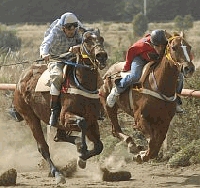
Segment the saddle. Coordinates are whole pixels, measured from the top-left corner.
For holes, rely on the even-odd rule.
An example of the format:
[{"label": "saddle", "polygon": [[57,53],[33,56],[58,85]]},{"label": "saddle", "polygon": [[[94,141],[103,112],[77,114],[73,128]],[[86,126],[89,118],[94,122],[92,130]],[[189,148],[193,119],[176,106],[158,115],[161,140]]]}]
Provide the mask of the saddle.
[{"label": "saddle", "polygon": [[[115,80],[113,81],[126,77],[129,73],[130,75],[131,70],[129,71],[125,71],[127,72],[122,71],[123,68],[125,64],[125,62],[116,62],[112,68],[111,67],[110,71],[105,74],[103,78],[104,80],[107,77],[111,77]],[[148,63],[143,67],[143,69],[141,77],[138,82],[133,84],[132,88],[140,88],[142,87],[145,80],[147,76],[148,76],[153,65],[155,65],[155,63],[156,62],[152,61]]]},{"label": "saddle", "polygon": [[[97,99],[99,98],[99,94],[94,94],[88,93],[79,89],[72,87],[68,84],[66,83],[67,81],[66,72],[67,66],[65,65],[63,69],[63,82],[61,90],[62,93],[78,94],[86,97],[91,98]],[[35,88],[35,92],[50,92],[50,73],[48,69],[46,69],[42,74],[38,80]],[[100,80],[99,83],[103,81],[101,80]]]},{"label": "saddle", "polygon": [[[42,74],[38,80],[37,83],[35,90],[35,92],[43,92],[50,91],[50,73],[48,69],[46,69]],[[65,73],[67,68],[66,64],[63,69],[63,81],[65,78],[66,73],[65,75]]]}]

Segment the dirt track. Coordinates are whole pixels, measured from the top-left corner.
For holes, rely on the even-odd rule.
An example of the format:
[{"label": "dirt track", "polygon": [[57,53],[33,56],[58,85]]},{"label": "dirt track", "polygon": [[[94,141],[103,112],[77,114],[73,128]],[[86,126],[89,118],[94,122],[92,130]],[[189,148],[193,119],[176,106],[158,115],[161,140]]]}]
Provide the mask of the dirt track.
[{"label": "dirt track", "polygon": [[132,173],[132,177],[130,181],[112,182],[106,182],[101,180],[101,175],[98,169],[96,164],[89,163],[87,169],[83,170],[79,170],[75,173],[73,177],[67,178],[65,184],[56,185],[54,178],[47,177],[47,171],[40,171],[22,172],[18,173],[17,182],[17,187],[36,188],[41,187],[45,188],[56,187],[60,187],[81,188],[85,187],[89,188],[114,188],[118,187],[125,188],[159,188],[164,187],[177,188],[181,187],[187,188],[191,188],[200,187],[200,166],[187,167],[183,168],[173,169],[168,168],[164,165],[160,164],[156,165],[146,164],[135,164],[134,162],[124,166],[124,170],[128,170]]},{"label": "dirt track", "polygon": [[[29,129],[26,125],[13,122],[13,121],[1,116],[0,119],[0,148],[1,152],[0,159],[0,174],[11,168],[15,168],[17,172],[17,176],[16,187],[23,188],[40,188],[38,187],[46,188],[59,187],[82,188],[86,187],[89,188],[115,188],[119,187],[124,188],[159,188],[163,187],[178,188],[191,188],[200,187],[200,165],[178,168],[176,169],[167,167],[165,164],[158,163],[154,164],[149,163],[139,164],[129,160],[128,162],[124,159],[123,155],[127,157],[126,153],[119,154],[111,156],[105,161],[105,165],[112,168],[115,171],[123,170],[131,172],[132,177],[129,181],[111,182],[102,181],[102,174],[99,168],[99,164],[95,162],[95,158],[88,160],[86,169],[77,169],[77,170],[72,177],[66,178],[66,183],[57,185],[55,179],[51,177],[48,177],[48,169],[41,169],[41,162],[42,158],[38,151],[34,140]],[[78,155],[74,146],[66,143],[56,143],[56,149],[52,151],[52,158],[55,163],[60,166],[65,166],[67,162],[75,158],[76,159]]]}]

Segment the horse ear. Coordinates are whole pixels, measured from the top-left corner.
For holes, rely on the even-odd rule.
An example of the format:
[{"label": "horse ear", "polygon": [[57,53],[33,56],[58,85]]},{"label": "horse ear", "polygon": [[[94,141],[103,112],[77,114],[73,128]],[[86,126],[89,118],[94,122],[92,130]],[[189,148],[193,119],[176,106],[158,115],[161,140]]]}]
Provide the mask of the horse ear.
[{"label": "horse ear", "polygon": [[175,31],[174,33],[173,31],[173,36],[180,36],[180,34],[179,33]]},{"label": "horse ear", "polygon": [[180,36],[183,38],[185,38],[185,34],[184,31],[181,31]]},{"label": "horse ear", "polygon": [[94,31],[94,33],[98,36],[100,36],[100,32],[99,28],[95,28]]},{"label": "horse ear", "polygon": [[167,40],[168,39],[172,37],[172,35],[165,30],[165,35]]}]

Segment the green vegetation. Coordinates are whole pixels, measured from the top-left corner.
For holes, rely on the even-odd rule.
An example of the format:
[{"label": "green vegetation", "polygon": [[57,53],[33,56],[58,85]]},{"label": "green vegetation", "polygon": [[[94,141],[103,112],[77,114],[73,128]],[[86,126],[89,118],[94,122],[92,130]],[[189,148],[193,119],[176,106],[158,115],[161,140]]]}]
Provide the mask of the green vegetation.
[{"label": "green vegetation", "polygon": [[133,21],[133,35],[137,37],[140,36],[140,37],[144,35],[144,34],[148,29],[148,21],[147,17],[142,14],[137,14],[139,15],[134,16]]},{"label": "green vegetation", "polygon": [[176,15],[192,15],[196,21],[200,18],[199,6],[197,6],[200,0],[188,0],[183,3],[183,0],[146,0],[146,11],[144,11],[144,0],[125,0],[121,1],[117,0],[80,0],[69,0],[65,1],[61,0],[50,0],[46,1],[42,0],[17,0],[17,4],[15,0],[0,0],[0,22],[8,24],[21,23],[26,23],[43,24],[52,21],[57,18],[63,13],[70,11],[75,13],[79,17],[81,21],[93,23],[102,21],[127,22],[131,22],[134,16],[146,12],[147,17],[150,22],[160,22],[173,20]]},{"label": "green vegetation", "polygon": [[177,15],[174,20],[175,28],[176,28],[180,31],[183,30],[187,30],[193,27],[193,17],[190,15],[186,15],[183,17],[179,15]]},{"label": "green vegetation", "polygon": [[12,28],[10,29],[8,29],[5,25],[1,25],[0,23],[0,48],[10,48],[12,51],[16,51],[20,49],[21,45],[21,40],[20,38],[16,36],[16,30]]}]

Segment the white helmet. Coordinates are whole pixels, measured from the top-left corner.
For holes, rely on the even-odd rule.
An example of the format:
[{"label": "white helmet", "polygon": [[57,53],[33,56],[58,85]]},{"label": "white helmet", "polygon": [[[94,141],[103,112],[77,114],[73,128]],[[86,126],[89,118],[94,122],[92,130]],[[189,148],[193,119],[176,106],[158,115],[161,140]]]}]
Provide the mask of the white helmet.
[{"label": "white helmet", "polygon": [[62,24],[63,26],[69,23],[78,23],[78,19],[77,18],[73,13],[68,12],[66,13],[61,16]]}]

